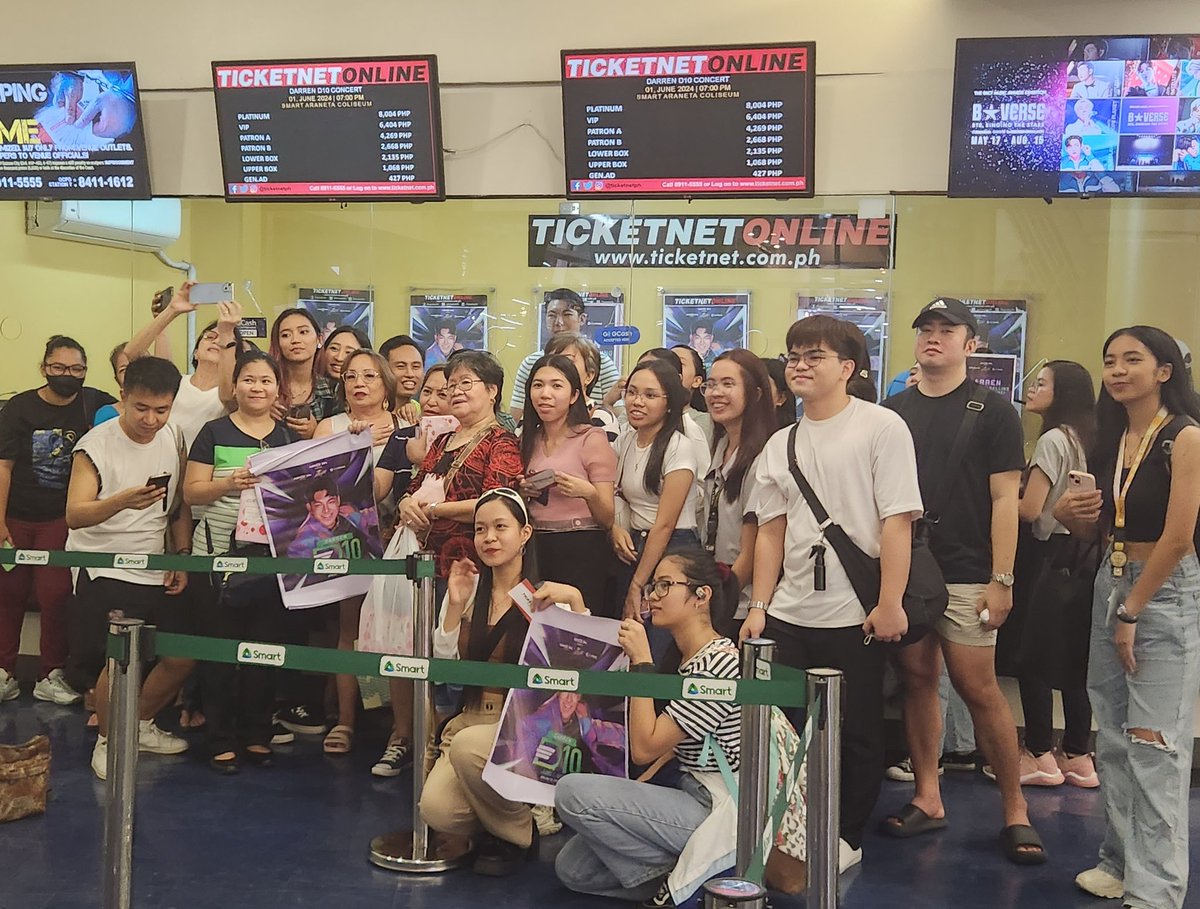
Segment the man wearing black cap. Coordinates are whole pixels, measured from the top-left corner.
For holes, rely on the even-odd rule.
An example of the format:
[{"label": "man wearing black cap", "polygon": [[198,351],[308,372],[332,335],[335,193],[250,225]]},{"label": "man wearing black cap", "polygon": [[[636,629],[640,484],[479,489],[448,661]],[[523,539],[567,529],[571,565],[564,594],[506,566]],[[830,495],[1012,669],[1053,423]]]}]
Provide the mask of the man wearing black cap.
[{"label": "man wearing black cap", "polygon": [[[1016,864],[1044,863],[1046,854],[1029,820],[1019,781],[1019,759],[1014,720],[996,679],[994,663],[996,633],[1012,609],[1013,568],[1017,538],[1020,475],[1024,465],[1022,428],[1016,411],[1006,399],[973,383],[967,376],[967,359],[978,346],[976,318],[961,300],[939,297],[924,307],[916,319],[916,359],[922,370],[918,383],[884,402],[904,418],[914,437],[922,497],[931,522],[930,545],[947,583],[951,603],[931,635],[899,651],[905,686],[905,720],[917,790],[910,804],[884,822],[883,832],[904,838],[946,826],[937,767],[942,722],[937,690],[942,655],[952,683],[970,709],[979,744],[994,769],[1002,796],[1004,822],[1000,840],[1005,854]],[[958,442],[959,430],[967,419],[969,434]]]}]

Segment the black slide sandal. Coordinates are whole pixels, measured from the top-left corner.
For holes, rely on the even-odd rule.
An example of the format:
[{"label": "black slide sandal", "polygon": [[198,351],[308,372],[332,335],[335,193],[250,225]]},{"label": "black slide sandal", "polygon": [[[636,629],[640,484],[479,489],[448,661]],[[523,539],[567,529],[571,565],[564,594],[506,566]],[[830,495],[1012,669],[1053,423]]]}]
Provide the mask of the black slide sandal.
[{"label": "black slide sandal", "polygon": [[[1039,834],[1031,825],[1014,824],[1003,828],[1000,834],[1001,848],[1006,857],[1015,864],[1028,866],[1044,864],[1047,860],[1047,854]],[[1022,850],[1022,847],[1036,847],[1036,851],[1028,849]]]},{"label": "black slide sandal", "polygon": [[881,832],[895,838],[908,838],[946,828],[947,824],[945,818],[934,818],[930,816],[914,804],[909,803],[897,813],[885,819],[880,826]]}]

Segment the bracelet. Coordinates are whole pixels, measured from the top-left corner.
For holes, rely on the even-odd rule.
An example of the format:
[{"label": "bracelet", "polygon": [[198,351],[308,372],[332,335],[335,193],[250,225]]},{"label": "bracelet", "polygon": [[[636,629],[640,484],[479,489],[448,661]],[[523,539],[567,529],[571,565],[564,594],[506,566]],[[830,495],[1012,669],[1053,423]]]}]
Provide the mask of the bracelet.
[{"label": "bracelet", "polygon": [[645,673],[652,673],[656,672],[656,665],[652,662],[643,662],[641,663],[632,664],[628,667],[630,672]]},{"label": "bracelet", "polygon": [[1118,607],[1115,614],[1117,619],[1127,624],[1137,624],[1139,616],[1129,614],[1126,610],[1125,604],[1121,603]]},{"label": "bracelet", "polygon": [[435,511],[437,503],[431,503],[428,510],[428,515],[431,521],[435,518]]},{"label": "bracelet", "polygon": [[760,600],[752,602],[749,608],[751,610],[755,609],[759,609],[766,613],[768,609],[768,604]]}]

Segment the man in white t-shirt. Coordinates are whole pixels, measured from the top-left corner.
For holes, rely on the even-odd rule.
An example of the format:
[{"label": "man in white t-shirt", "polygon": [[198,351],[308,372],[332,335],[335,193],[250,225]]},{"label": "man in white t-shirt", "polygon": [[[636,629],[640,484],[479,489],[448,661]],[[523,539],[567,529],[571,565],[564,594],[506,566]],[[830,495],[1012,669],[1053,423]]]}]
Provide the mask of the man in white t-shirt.
[{"label": "man in white t-shirt", "polygon": [[834,667],[845,673],[845,703],[842,739],[840,867],[843,871],[861,861],[862,835],[880,791],[884,766],[883,707],[883,641],[897,641],[909,628],[902,601],[911,559],[912,521],[923,513],[913,441],[904,420],[881,407],[849,396],[845,388],[866,345],[860,330],[851,323],[824,316],[812,316],[794,323],[788,331],[786,373],[790,389],[804,402],[804,415],[797,425],[794,450],[797,466],[830,516],[866,554],[882,560],[879,603],[860,602],[832,546],[822,537],[821,528],[790,470],[788,447],[791,428],[781,429],[767,443],[756,466],[758,534],[756,542],[750,610],[741,637],[762,635],[777,642],[776,659],[797,668]]},{"label": "man in white t-shirt", "polygon": [[[129,364],[122,393],[124,409],[120,417],[95,427],[76,443],[67,497],[68,551],[160,555],[169,536],[173,552],[188,553],[192,525],[179,497],[185,453],[178,431],[167,425],[180,380],[179,370],[166,359],[142,356]],[[120,609],[128,618],[140,618],[166,632],[192,632],[187,612],[186,572],[113,567],[75,569],[75,617],[71,658],[95,665],[97,655],[103,661],[109,610]],[[156,727],[153,717],[171,702],[195,664],[190,660],[163,657],[146,677],[140,697],[139,750],[172,755],[186,750],[187,742]],[[92,755],[91,768],[103,780],[107,773],[108,679],[105,667],[95,683],[95,703],[100,733]]]}]

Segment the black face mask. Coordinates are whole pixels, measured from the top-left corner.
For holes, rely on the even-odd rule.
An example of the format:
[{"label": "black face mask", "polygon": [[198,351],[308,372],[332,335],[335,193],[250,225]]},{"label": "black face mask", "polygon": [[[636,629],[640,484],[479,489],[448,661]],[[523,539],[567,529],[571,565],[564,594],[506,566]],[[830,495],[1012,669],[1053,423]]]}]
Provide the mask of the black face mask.
[{"label": "black face mask", "polygon": [[82,390],[84,382],[84,378],[68,375],[46,377],[47,384],[51,391],[62,397],[72,397]]}]

